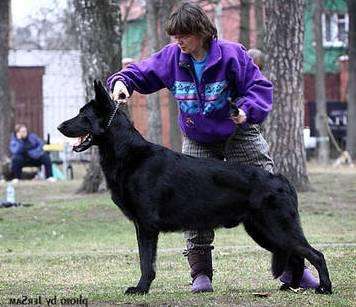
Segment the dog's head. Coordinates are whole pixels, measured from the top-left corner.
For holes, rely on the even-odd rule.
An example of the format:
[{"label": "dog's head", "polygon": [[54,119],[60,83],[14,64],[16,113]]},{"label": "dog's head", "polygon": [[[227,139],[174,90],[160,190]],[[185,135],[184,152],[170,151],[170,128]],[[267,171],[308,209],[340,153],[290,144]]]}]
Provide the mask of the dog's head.
[{"label": "dog's head", "polygon": [[107,128],[110,120],[116,110],[116,105],[117,103],[112,100],[100,81],[94,81],[95,98],[81,108],[78,115],[73,118],[66,121],[59,125],[57,129],[66,136],[72,138],[79,138],[78,143],[73,146],[73,150],[77,152],[82,152],[89,148],[93,145],[97,145],[99,139],[103,134]]}]

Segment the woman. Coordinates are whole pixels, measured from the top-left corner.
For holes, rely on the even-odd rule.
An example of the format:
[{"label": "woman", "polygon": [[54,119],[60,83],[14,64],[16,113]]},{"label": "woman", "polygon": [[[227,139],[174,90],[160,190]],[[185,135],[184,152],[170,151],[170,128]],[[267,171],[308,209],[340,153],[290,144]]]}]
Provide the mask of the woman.
[{"label": "woman", "polygon": [[55,178],[52,177],[52,165],[51,160],[49,156],[43,149],[44,142],[34,133],[28,133],[27,127],[23,124],[18,124],[15,126],[15,130],[11,137],[9,148],[12,155],[11,160],[11,169],[16,179],[21,179],[22,175],[22,168],[25,166],[39,166],[44,165],[45,169],[45,176],[48,181],[55,181]]},{"label": "woman", "polygon": [[[256,165],[272,172],[273,162],[268,153],[268,146],[261,134],[259,124],[263,122],[272,108],[272,84],[264,77],[248,55],[243,45],[217,39],[217,30],[206,14],[197,4],[183,3],[171,14],[166,27],[167,33],[175,38],[176,43],[170,44],[147,59],[136,64],[132,64],[111,76],[107,81],[108,88],[112,91],[113,99],[117,100],[123,95],[129,97],[134,90],[144,94],[149,94],[167,87],[176,99],[180,108],[179,121],[183,136],[183,153],[197,157],[221,160],[235,160],[241,163]],[[213,230],[184,232],[187,242],[186,255],[191,268],[191,275],[193,280],[192,289],[193,293],[212,291],[212,260],[211,253],[214,236]],[[230,112],[230,101],[234,102],[239,114]],[[228,137],[230,142],[225,147]]]}]

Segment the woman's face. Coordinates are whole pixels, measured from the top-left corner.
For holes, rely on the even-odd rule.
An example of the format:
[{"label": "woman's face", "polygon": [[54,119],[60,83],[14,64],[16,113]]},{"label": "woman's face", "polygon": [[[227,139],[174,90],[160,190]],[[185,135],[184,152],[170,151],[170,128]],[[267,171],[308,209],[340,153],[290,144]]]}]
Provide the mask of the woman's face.
[{"label": "woman's face", "polygon": [[27,137],[28,131],[27,133],[27,128],[23,126],[19,129],[18,134],[19,137],[20,135],[20,138],[25,139]]},{"label": "woman's face", "polygon": [[183,35],[175,35],[174,38],[182,51],[183,52],[189,54],[196,54],[202,51],[203,49],[203,40],[200,36],[192,34],[187,34]]}]

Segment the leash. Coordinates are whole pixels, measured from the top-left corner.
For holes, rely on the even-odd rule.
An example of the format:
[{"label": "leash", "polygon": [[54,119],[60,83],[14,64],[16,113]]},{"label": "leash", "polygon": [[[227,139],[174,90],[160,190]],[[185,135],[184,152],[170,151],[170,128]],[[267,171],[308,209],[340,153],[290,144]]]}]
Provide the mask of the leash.
[{"label": "leash", "polygon": [[121,99],[119,100],[115,103],[115,107],[113,112],[110,117],[108,122],[105,128],[107,130],[110,126],[119,108],[121,104],[125,104],[126,103],[126,99]]}]

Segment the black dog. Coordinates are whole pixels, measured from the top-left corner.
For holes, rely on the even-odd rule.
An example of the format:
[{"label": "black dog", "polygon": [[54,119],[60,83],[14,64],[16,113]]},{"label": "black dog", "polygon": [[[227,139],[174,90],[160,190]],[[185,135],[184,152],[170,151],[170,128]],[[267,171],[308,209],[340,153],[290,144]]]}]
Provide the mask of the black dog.
[{"label": "black dog", "polygon": [[280,175],[274,175],[255,167],[196,158],[177,153],[158,145],[146,141],[134,127],[126,115],[110,97],[102,85],[95,82],[95,98],[83,107],[77,116],[62,123],[58,128],[66,137],[81,137],[80,145],[74,146],[75,151],[84,151],[92,145],[99,145],[100,161],[114,202],[135,225],[139,249],[141,277],[136,287],[129,287],[125,293],[147,293],[155,276],[155,262],[158,236],[160,232],[210,229],[220,227],[235,227],[242,222],[248,234],[262,247],[272,252],[272,273],[277,279],[287,267],[292,270],[292,282],[289,286],[297,288],[302,277],[305,257],[317,268],[321,284],[315,291],[319,293],[331,293],[332,288],[323,254],[311,247],[304,236],[299,222],[297,194],[287,179]]}]

